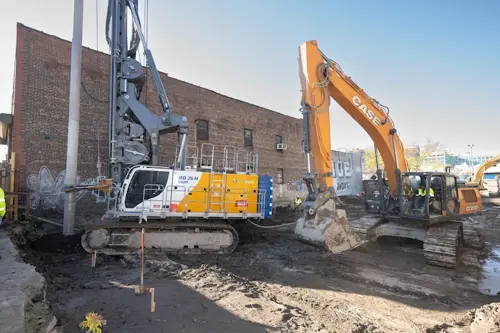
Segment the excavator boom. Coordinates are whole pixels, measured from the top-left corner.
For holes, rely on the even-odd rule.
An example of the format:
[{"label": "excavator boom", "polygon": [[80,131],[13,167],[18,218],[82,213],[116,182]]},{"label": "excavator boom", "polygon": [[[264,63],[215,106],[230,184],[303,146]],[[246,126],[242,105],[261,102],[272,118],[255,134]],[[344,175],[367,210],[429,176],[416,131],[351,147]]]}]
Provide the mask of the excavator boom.
[{"label": "excavator boom", "polygon": [[374,142],[384,162],[391,193],[396,193],[398,178],[396,171],[403,172],[408,171],[408,165],[404,155],[404,148],[392,120],[389,116],[389,109],[370,97],[349,77],[345,74],[337,63],[327,58],[319,49],[316,41],[309,41],[299,46],[299,66],[302,89],[302,105],[309,109],[308,118],[309,136],[314,139],[310,140],[310,151],[314,159],[315,172],[321,177],[320,189],[327,188],[333,185],[332,174],[329,113],[330,96],[362,127]]},{"label": "excavator boom", "polygon": [[331,97],[361,125],[373,140],[381,155],[385,165],[391,194],[397,195],[401,171],[407,171],[407,162],[404,156],[404,148],[386,108],[370,97],[345,74],[337,63],[327,58],[320,50],[316,41],[309,41],[299,46],[299,72],[302,89],[301,103],[304,120],[304,148],[308,163],[308,170],[305,179],[309,192],[308,198],[305,202],[306,214],[298,220],[295,232],[301,239],[315,243],[323,243],[333,252],[340,252],[356,247],[363,243],[349,224],[345,211],[336,209],[337,198],[333,186],[333,175],[331,154],[330,121],[329,112]]}]

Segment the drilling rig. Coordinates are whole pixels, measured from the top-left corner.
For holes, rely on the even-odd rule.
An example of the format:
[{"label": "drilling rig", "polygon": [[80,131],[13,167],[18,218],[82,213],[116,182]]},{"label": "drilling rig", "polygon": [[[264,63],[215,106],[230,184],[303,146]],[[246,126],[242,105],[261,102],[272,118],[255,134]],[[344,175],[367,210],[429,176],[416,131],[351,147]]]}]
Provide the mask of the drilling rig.
[{"label": "drilling rig", "polygon": [[[257,220],[271,216],[271,205],[272,179],[268,176],[258,176],[258,155],[229,145],[223,147],[221,156],[216,154],[217,149],[213,144],[204,143],[190,155],[192,163],[187,164],[188,140],[188,119],[184,116],[174,114],[164,86],[142,29],[138,11],[138,0],[109,0],[106,21],[106,38],[110,48],[109,115],[109,178],[102,182],[107,185],[107,211],[100,222],[84,232],[81,244],[87,252],[111,255],[123,255],[140,250],[142,241],[146,249],[157,249],[170,252],[193,253],[213,252],[226,253],[233,251],[239,242],[236,227],[248,219]],[[158,116],[139,101],[146,82],[146,72],[136,57],[141,43],[163,113]],[[159,159],[160,137],[169,133],[178,135],[178,144],[175,148],[175,162],[169,166],[161,166]],[[132,19],[132,31],[129,44],[127,19]]]}]

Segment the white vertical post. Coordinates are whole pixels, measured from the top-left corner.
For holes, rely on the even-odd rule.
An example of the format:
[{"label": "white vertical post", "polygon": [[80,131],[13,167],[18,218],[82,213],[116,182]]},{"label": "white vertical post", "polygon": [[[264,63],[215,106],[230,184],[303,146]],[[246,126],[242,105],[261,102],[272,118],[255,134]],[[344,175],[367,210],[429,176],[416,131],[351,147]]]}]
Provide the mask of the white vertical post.
[{"label": "white vertical post", "polygon": [[471,177],[473,177],[474,173],[473,159],[472,150],[474,146],[474,144],[469,144],[468,146],[470,149],[470,165],[471,173]]},{"label": "white vertical post", "polygon": [[[67,154],[65,178],[65,186],[76,186],[77,176],[78,148],[79,138],[80,110],[80,94],[81,80],[82,58],[82,41],[83,19],[83,8],[84,0],[74,0],[74,13],[71,61],[70,85],[69,110],[67,148]],[[64,209],[63,235],[73,235],[74,231],[76,207],[76,192],[72,191],[66,195]]]}]

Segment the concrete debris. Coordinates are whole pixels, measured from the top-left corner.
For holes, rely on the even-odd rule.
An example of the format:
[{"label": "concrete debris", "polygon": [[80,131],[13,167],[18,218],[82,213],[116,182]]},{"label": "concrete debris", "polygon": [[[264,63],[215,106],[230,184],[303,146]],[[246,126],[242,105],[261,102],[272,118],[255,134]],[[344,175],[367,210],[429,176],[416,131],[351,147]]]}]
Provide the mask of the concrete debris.
[{"label": "concrete debris", "polygon": [[[12,243],[6,230],[1,230],[0,235],[0,300],[0,332],[10,333],[41,332],[47,321],[51,322],[50,316],[50,312],[44,301],[46,282],[43,276],[36,272],[35,267],[22,261],[17,250]],[[47,332],[49,332],[56,326],[55,325]]]}]

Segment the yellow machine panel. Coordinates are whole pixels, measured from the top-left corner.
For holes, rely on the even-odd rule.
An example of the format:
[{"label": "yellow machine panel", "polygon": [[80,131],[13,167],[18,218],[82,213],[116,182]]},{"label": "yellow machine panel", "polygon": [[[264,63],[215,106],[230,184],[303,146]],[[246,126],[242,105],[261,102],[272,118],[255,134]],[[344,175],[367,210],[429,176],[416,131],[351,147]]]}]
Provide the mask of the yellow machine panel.
[{"label": "yellow machine panel", "polygon": [[[257,213],[258,205],[258,175],[252,174],[221,173],[211,172],[199,172],[200,177],[195,186],[191,187],[178,205],[172,205],[171,211],[193,213],[226,213],[230,214],[245,213]],[[174,190],[176,186],[174,179]]]}]

